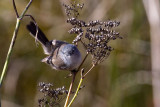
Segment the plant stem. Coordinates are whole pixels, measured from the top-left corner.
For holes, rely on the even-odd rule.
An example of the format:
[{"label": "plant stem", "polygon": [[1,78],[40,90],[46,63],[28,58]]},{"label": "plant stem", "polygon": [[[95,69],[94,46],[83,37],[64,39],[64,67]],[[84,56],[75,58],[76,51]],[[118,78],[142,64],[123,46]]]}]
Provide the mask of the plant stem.
[{"label": "plant stem", "polygon": [[22,19],[25,15],[25,14],[27,11],[33,0],[30,0],[29,2],[23,11],[19,18]]},{"label": "plant stem", "polygon": [[82,71],[81,76],[81,78],[78,85],[77,89],[71,101],[67,107],[70,107],[71,105],[74,101],[77,96],[82,83],[84,78],[95,66],[94,63],[91,68],[87,71],[88,72],[83,75],[83,70],[85,69],[82,69],[81,73]]},{"label": "plant stem", "polygon": [[[16,6],[15,2],[16,1],[12,0],[15,13],[16,13],[16,17],[17,19],[15,29],[13,33],[12,39],[9,47],[7,55],[4,66],[2,72],[1,76],[0,77],[0,88],[1,88],[5,73],[7,72],[8,66],[10,59],[13,48],[16,40],[20,25],[21,20],[25,15],[25,14],[27,11],[33,0],[30,0],[30,1],[25,8],[21,15],[19,16]],[[0,107],[1,107],[1,95],[0,97]]]},{"label": "plant stem", "polygon": [[2,72],[0,79],[0,87],[1,87],[5,73],[6,73],[8,66],[8,65],[12,51],[15,43],[16,39],[19,29],[21,20],[25,15],[25,14],[27,11],[33,0],[30,0],[30,1],[25,8],[21,15],[19,17],[15,3],[15,1],[13,0],[13,6],[16,14],[17,20],[15,29],[13,35],[10,45],[7,55],[4,66]]},{"label": "plant stem", "polygon": [[11,42],[7,55],[6,59],[2,72],[0,79],[0,87],[1,87],[3,79],[8,67],[8,65],[12,51],[15,43],[18,31],[20,24],[20,20],[21,19],[17,18],[16,27],[15,28]]},{"label": "plant stem", "polygon": [[83,75],[83,79],[95,66],[95,64],[93,64],[91,68]]},{"label": "plant stem", "polygon": [[75,79],[76,73],[73,73],[73,75],[72,82],[71,82],[69,90],[67,96],[64,107],[67,107],[69,100],[69,99],[73,85]]},{"label": "plant stem", "polygon": [[[1,94],[0,94],[0,100],[1,100]],[[1,107],[1,101],[0,101],[0,107]],[[0,92],[1,93],[1,92]]]},{"label": "plant stem", "polygon": [[79,70],[85,61],[88,55],[88,53],[87,53],[84,58],[82,62],[78,68],[77,71],[79,71]]},{"label": "plant stem", "polygon": [[16,7],[15,0],[12,0],[14,9],[15,11],[16,17],[19,18],[19,15]]},{"label": "plant stem", "polygon": [[77,96],[81,85],[83,80],[82,76],[79,82],[79,84],[75,93],[71,101],[67,107],[70,107],[71,105],[74,101]]}]

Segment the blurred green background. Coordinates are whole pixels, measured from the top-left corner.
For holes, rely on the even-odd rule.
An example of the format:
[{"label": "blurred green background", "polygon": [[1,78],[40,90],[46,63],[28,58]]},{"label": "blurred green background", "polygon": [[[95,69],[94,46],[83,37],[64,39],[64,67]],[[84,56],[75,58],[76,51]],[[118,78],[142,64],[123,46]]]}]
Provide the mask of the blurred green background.
[{"label": "blurred green background", "polygon": [[[121,22],[120,26],[117,29],[123,37],[123,40],[118,39],[114,41],[110,42],[110,44],[115,50],[111,52],[111,55],[102,63],[94,68],[85,79],[83,83],[86,87],[82,89],[72,106],[75,107],[153,107],[153,102],[151,74],[151,58],[150,35],[149,24],[142,0],[88,0],[80,1],[80,2],[85,4],[83,9],[80,13],[80,18],[86,21],[93,20],[100,20],[104,21],[109,19],[113,20],[117,20]],[[71,78],[64,78],[70,73],[67,71],[56,71],[44,63],[40,62],[45,56],[40,45],[36,46],[35,41],[29,34],[25,26],[29,23],[30,19],[25,17],[21,24],[15,46],[11,58],[8,71],[3,83],[1,91],[2,107],[35,107],[39,105],[37,99],[43,97],[37,88],[37,83],[42,82],[53,83],[55,87],[65,86],[67,90],[71,80]],[[33,3],[27,13],[33,15],[38,24],[50,40],[52,39],[63,40],[71,43],[74,37],[69,35],[68,31],[71,27],[66,21],[67,17],[66,17],[62,3],[70,3],[65,0],[33,0]],[[12,4],[12,0],[0,0],[0,50],[0,69],[2,70],[15,25],[16,19]],[[29,0],[15,0],[19,14],[21,13]],[[88,58],[83,68],[89,68],[89,64],[91,64],[91,60]],[[78,84],[78,81],[80,77],[78,73],[74,86],[74,90]],[[84,49],[80,49],[82,53],[84,53]],[[61,102],[62,107],[65,100]]]}]

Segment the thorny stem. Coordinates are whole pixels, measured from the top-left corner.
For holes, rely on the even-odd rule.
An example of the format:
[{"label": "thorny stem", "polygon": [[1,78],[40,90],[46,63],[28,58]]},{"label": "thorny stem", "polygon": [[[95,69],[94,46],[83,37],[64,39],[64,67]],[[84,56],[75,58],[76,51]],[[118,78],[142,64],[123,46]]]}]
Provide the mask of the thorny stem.
[{"label": "thorny stem", "polygon": [[75,79],[76,73],[75,71],[73,74],[72,82],[71,82],[69,90],[67,96],[64,107],[67,107],[69,100],[69,99],[73,85]]},{"label": "thorny stem", "polygon": [[24,16],[32,2],[32,0],[30,0],[30,1],[20,16],[18,14],[17,9],[15,3],[15,1],[13,0],[13,6],[16,14],[17,20],[14,32],[12,38],[9,49],[7,55],[4,66],[2,72],[0,79],[0,86],[1,88],[3,79],[8,67],[8,65],[12,51],[15,43],[16,39],[19,29],[21,20]]}]

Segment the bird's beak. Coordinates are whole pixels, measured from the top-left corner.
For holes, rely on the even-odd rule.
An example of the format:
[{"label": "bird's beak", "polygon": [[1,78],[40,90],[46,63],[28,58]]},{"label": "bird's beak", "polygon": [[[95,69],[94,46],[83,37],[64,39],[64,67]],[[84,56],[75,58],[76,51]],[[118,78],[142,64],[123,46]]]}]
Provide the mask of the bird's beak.
[{"label": "bird's beak", "polygon": [[49,57],[47,57],[43,59],[42,58],[41,62],[47,63]]}]

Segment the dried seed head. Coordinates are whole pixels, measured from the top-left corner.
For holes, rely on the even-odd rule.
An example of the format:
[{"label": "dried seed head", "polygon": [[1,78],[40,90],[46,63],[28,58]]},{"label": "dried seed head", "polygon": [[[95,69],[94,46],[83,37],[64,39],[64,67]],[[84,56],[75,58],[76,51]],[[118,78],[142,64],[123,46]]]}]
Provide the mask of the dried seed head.
[{"label": "dried seed head", "polygon": [[64,5],[66,15],[70,18],[74,17],[78,17],[79,15],[79,10],[81,10],[83,8],[84,4],[79,4],[78,2],[78,4],[75,2],[74,2],[70,5],[63,4],[63,7]]},{"label": "dried seed head", "polygon": [[[79,16],[79,14],[78,9],[82,9],[84,5],[79,4],[75,5],[75,1],[71,6],[67,5],[64,5],[67,11],[66,12],[67,15],[69,19],[68,18],[67,23],[69,23],[74,27],[68,32],[71,34],[75,34],[77,35],[75,39],[71,42],[77,45],[80,40],[86,48],[87,53],[90,53],[92,56],[92,63],[94,64],[98,64],[100,63],[106,58],[110,55],[110,53],[113,49],[112,47],[108,46],[108,44],[110,41],[111,40],[115,40],[118,38],[122,39],[122,38],[119,34],[119,32],[117,32],[113,29],[121,24],[119,23],[121,22],[109,20],[107,21],[100,21],[98,20],[86,22],[82,20],[79,20],[77,16],[74,16],[76,14],[78,13]],[[69,14],[71,16],[68,16],[68,12]],[[72,14],[74,13],[74,15]]]},{"label": "dried seed head", "polygon": [[40,107],[45,106],[53,106],[58,105],[61,100],[67,95],[68,91],[69,90],[66,90],[64,86],[63,86],[59,88],[54,89],[53,86],[53,85],[54,84],[41,82],[38,84],[39,90],[42,94],[43,92],[43,97],[40,99],[38,101]]}]

